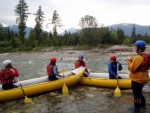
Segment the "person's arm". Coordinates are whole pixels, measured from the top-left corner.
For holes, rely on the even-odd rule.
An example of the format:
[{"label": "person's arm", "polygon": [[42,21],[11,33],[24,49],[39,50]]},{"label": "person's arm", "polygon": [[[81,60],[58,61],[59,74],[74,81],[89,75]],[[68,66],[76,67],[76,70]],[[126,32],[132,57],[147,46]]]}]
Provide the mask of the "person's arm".
[{"label": "person's arm", "polygon": [[117,62],[119,72],[120,71],[122,70],[122,64],[119,62]]},{"label": "person's arm", "polygon": [[139,56],[140,55],[135,55],[137,56],[133,56],[129,61],[128,59],[127,65],[128,63],[128,68],[131,72],[135,72],[136,70],[140,65],[143,61],[143,57]]},{"label": "person's arm", "polygon": [[9,76],[14,77],[18,77],[19,75],[19,74],[18,70],[14,67],[11,68],[15,71],[8,70],[7,73]]},{"label": "person's arm", "polygon": [[108,69],[110,76],[114,76],[115,78],[116,74],[116,72],[115,74],[112,68],[112,66],[113,68],[112,63],[108,63]]},{"label": "person's arm", "polygon": [[62,76],[58,74],[60,73],[57,72],[57,67],[55,66],[53,66],[53,71],[55,75],[60,77]]},{"label": "person's arm", "polygon": [[89,75],[89,72],[84,61],[83,62],[83,66],[86,67],[85,70]]}]

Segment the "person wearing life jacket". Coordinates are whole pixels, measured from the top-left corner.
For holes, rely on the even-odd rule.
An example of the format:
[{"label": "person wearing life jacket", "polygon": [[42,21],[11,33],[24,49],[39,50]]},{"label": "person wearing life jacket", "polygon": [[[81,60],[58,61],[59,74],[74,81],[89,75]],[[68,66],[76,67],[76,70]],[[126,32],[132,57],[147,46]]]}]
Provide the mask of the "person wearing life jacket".
[{"label": "person wearing life jacket", "polygon": [[59,75],[56,64],[56,58],[50,58],[50,62],[47,66],[47,69],[48,79],[51,81],[59,79],[55,76],[57,76],[61,77],[61,75]]},{"label": "person wearing life jacket", "polygon": [[145,109],[145,99],[142,93],[142,91],[144,84],[146,84],[148,80],[149,75],[148,71],[149,67],[148,63],[148,58],[145,56],[148,55],[145,51],[146,45],[145,41],[141,40],[137,40],[134,44],[134,50],[135,50],[137,54],[131,57],[127,62],[129,71],[130,71],[129,77],[131,80],[132,89],[134,97],[134,110],[135,112],[139,112],[144,109]]},{"label": "person wearing life jacket", "polygon": [[75,69],[81,67],[79,66],[83,66],[86,67],[85,69],[84,76],[87,77],[88,77],[88,76],[90,72],[87,68],[86,65],[84,59],[83,61],[84,57],[81,53],[79,56],[79,58],[76,62],[75,60]]},{"label": "person wearing life jacket", "polygon": [[121,79],[123,79],[118,75],[117,71],[121,71],[122,69],[122,64],[120,62],[116,61],[116,57],[117,56],[114,55],[110,56],[110,63],[109,61],[108,66],[109,78],[112,79],[118,79],[116,78]]},{"label": "person wearing life jacket", "polygon": [[2,89],[5,90],[10,89],[18,87],[13,84],[14,82],[14,78],[19,76],[19,73],[17,69],[13,66],[12,65],[12,61],[10,60],[6,60],[3,62],[3,66],[6,67],[2,70],[1,71],[0,79],[2,84]]}]

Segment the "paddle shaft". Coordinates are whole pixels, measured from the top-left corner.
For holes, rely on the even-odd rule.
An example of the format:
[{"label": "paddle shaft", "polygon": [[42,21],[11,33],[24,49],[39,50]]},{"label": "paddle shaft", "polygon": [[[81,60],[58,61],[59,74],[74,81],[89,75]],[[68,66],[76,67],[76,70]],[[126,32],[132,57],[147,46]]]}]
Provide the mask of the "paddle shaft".
[{"label": "paddle shaft", "polygon": [[19,77],[18,79],[19,83],[21,88],[24,95],[25,96],[26,96],[21,84],[20,79],[19,81]]},{"label": "paddle shaft", "polygon": [[[65,80],[64,73],[63,71],[63,76],[64,83],[65,85]],[[64,58],[61,58],[61,60],[62,70],[63,70],[62,59]]]},{"label": "paddle shaft", "polygon": [[[119,69],[119,64],[117,62],[117,72]],[[117,87],[118,85],[118,77],[120,76],[117,76]]]},{"label": "paddle shaft", "polygon": [[118,85],[118,76],[117,78],[117,87]]}]

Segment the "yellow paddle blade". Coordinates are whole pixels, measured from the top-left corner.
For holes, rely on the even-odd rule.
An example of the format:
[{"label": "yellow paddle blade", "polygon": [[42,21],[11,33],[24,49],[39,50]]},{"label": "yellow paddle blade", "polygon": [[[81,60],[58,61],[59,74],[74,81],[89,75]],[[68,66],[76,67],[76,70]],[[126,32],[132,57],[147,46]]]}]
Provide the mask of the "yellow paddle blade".
[{"label": "yellow paddle blade", "polygon": [[64,84],[62,89],[63,95],[69,95],[68,87]]},{"label": "yellow paddle blade", "polygon": [[121,92],[118,86],[117,87],[115,90],[114,95],[116,97],[120,97],[121,96]]},{"label": "yellow paddle blade", "polygon": [[25,103],[29,103],[34,104],[34,102],[29,98],[25,96],[25,100],[24,101]]}]

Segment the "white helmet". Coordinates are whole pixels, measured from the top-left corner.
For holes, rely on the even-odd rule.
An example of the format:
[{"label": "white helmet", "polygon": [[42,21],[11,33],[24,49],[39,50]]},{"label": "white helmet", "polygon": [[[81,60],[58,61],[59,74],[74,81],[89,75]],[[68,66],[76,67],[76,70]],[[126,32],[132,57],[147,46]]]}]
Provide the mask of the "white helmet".
[{"label": "white helmet", "polygon": [[6,60],[2,63],[6,68],[7,65],[12,63],[12,61],[10,60]]}]

